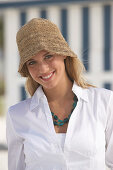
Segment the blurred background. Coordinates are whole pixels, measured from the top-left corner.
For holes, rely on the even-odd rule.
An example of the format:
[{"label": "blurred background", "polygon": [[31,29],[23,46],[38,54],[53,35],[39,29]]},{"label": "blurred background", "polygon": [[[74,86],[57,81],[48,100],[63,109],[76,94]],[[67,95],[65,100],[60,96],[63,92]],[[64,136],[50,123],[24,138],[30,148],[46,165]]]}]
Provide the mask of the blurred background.
[{"label": "blurred background", "polygon": [[94,85],[98,87],[102,87],[113,90],[113,0],[28,0],[4,0],[2,1],[0,0],[0,170],[8,170],[7,165],[7,155],[6,132],[6,113],[9,106],[16,104],[16,103],[29,97],[26,93],[24,87],[25,79],[20,77],[18,73],[19,56],[16,43],[16,34],[20,27],[28,21],[33,18],[38,17],[46,18],[54,22],[58,26],[69,45],[73,51],[77,54],[80,59],[84,64],[86,69],[85,75],[88,81]]}]

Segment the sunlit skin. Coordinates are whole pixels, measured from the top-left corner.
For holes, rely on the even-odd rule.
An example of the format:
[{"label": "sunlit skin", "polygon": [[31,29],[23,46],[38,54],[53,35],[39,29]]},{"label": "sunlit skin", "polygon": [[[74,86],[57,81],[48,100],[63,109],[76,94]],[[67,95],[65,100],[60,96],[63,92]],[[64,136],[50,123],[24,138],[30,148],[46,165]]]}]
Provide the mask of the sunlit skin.
[{"label": "sunlit skin", "polygon": [[[64,60],[66,59],[66,56],[56,55],[50,55],[52,54],[45,52],[47,51],[41,51],[31,58],[26,64],[29,72],[32,78],[41,85],[42,85],[44,92],[45,93],[48,100],[49,106],[52,111],[52,112],[56,113],[59,118],[63,120],[64,118],[70,114],[72,107],[73,101],[73,97],[74,95],[72,91],[72,87],[73,83],[72,83],[67,75],[65,68]],[[56,126],[55,129],[58,133],[59,130],[61,130],[61,132],[65,132],[67,128],[67,124],[63,125],[65,126],[59,128],[59,127]],[[64,106],[66,107],[61,107]]]}]

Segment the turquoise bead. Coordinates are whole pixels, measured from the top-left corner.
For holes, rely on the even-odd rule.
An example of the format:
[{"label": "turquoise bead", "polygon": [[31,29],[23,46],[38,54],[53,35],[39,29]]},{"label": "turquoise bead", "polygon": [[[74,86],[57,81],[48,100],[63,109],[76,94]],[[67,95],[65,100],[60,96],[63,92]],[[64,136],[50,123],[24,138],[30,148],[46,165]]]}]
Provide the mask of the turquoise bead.
[{"label": "turquoise bead", "polygon": [[64,123],[60,123],[57,125],[61,126],[65,124]]},{"label": "turquoise bead", "polygon": [[55,115],[54,114],[54,119],[57,120],[59,118]]},{"label": "turquoise bead", "polygon": [[54,121],[54,125],[58,125],[56,121]]},{"label": "turquoise bead", "polygon": [[56,114],[55,116],[53,112],[51,112],[51,113],[53,117],[56,121],[52,121],[54,122],[54,125],[61,126],[62,126],[69,121],[70,118],[72,113],[75,108],[77,104],[78,98],[77,100],[76,94],[73,99],[74,101],[72,107],[73,107],[70,114],[69,113],[68,117],[63,120],[58,119],[58,116]]},{"label": "turquoise bead", "polygon": [[75,95],[74,97],[74,101],[78,100],[77,99]]},{"label": "turquoise bead", "polygon": [[64,122],[68,122],[69,120],[70,119],[66,118],[65,117]]},{"label": "turquoise bead", "polygon": [[73,103],[73,107],[75,108],[76,107],[76,103]]},{"label": "turquoise bead", "polygon": [[58,122],[64,122],[62,120],[58,119]]},{"label": "turquoise bead", "polygon": [[71,117],[71,113],[68,117],[69,119]]},{"label": "turquoise bead", "polygon": [[51,112],[52,116],[54,116],[54,113]]}]

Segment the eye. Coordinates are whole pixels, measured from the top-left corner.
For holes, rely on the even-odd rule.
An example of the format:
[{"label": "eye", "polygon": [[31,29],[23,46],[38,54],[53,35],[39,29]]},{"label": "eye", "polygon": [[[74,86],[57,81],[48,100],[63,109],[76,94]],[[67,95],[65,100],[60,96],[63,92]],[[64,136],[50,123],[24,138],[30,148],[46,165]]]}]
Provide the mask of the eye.
[{"label": "eye", "polygon": [[35,61],[31,61],[26,64],[30,65],[34,65],[35,63]]},{"label": "eye", "polygon": [[49,59],[53,57],[53,55],[49,55],[45,56],[45,59]]}]

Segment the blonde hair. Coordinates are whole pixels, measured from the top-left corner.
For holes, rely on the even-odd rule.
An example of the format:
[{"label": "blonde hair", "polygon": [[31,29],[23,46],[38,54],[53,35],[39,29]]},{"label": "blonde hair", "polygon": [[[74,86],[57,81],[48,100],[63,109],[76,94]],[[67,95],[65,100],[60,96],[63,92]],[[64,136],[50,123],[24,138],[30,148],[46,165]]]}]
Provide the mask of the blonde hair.
[{"label": "blonde hair", "polygon": [[[66,71],[68,76],[71,81],[75,81],[76,82],[78,86],[83,87],[81,88],[95,87],[95,86],[88,83],[87,82],[83,74],[85,72],[85,68],[81,61],[80,61],[78,57],[73,57],[67,56],[65,60],[63,61],[65,61],[65,65]],[[39,84],[34,80],[33,79],[30,75],[27,69],[26,65],[24,65],[23,68],[24,72],[26,75],[27,79],[25,84],[25,88],[28,93],[29,93],[32,97],[34,93],[39,86]]]}]

